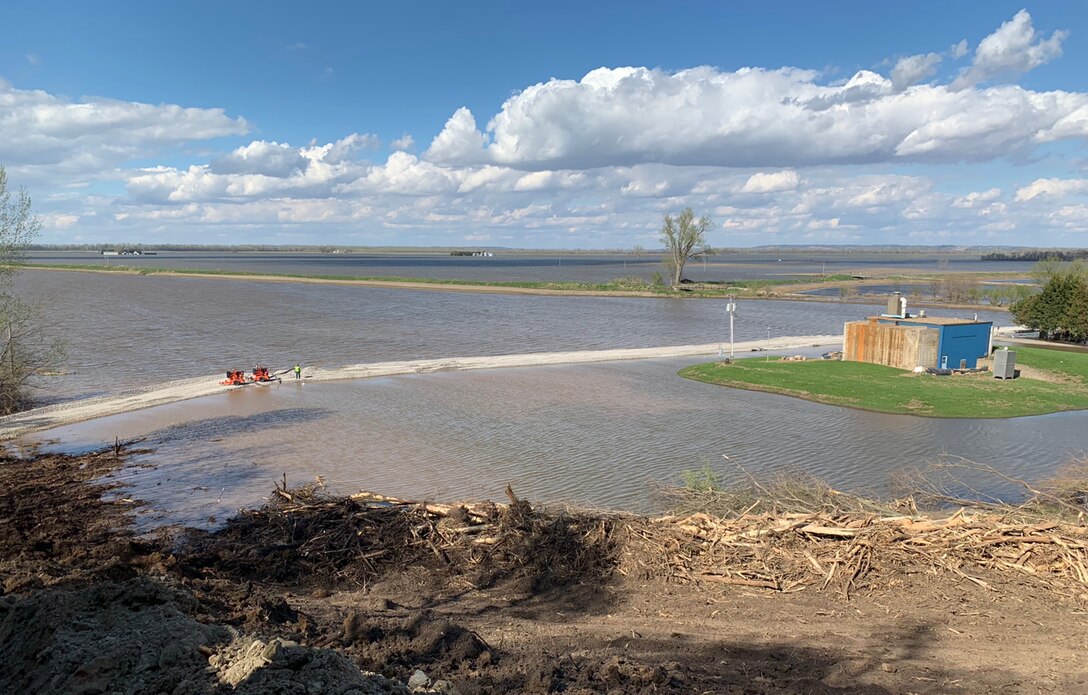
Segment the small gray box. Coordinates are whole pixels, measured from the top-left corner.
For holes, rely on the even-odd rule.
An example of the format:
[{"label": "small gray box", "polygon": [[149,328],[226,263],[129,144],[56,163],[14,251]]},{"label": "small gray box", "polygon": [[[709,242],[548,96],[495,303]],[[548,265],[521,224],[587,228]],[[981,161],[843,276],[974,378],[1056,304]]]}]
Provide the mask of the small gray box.
[{"label": "small gray box", "polygon": [[1016,378],[1016,373],[1015,365],[1016,363],[1016,352],[1009,350],[997,350],[994,354],[994,366],[993,368],[994,378],[1007,379]]}]

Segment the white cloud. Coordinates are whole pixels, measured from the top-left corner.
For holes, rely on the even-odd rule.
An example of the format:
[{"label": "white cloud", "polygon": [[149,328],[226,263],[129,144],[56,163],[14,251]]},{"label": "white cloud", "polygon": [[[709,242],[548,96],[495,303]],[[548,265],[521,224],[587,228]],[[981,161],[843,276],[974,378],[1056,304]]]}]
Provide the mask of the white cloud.
[{"label": "white cloud", "polygon": [[309,160],[303,156],[297,148],[275,142],[254,141],[249,144],[238,148],[228,155],[212,162],[209,171],[219,174],[258,174],[277,177],[285,177],[305,170]]},{"label": "white cloud", "polygon": [[171,104],[155,105],[93,97],[73,101],[38,90],[20,90],[0,80],[0,162],[11,168],[56,168],[69,172],[96,173],[133,158],[153,155],[163,148],[190,141],[244,134],[249,129],[245,119],[228,117],[222,109],[186,108]]},{"label": "white cloud", "polygon": [[934,74],[942,60],[942,56],[938,52],[908,56],[899,59],[891,71],[892,84],[895,91],[901,91],[922,81]]},{"label": "white cloud", "polygon": [[979,192],[971,192],[963,196],[957,198],[952,202],[952,206],[958,208],[973,208],[979,205],[991,202],[997,199],[1001,194],[1001,190],[997,188],[992,188],[988,190]]},{"label": "white cloud", "polygon": [[401,137],[394,140],[390,145],[392,149],[408,151],[414,149],[415,145],[415,141],[412,135],[408,133],[404,133]]},{"label": "white cloud", "polygon": [[849,185],[834,192],[834,207],[849,208],[885,208],[895,205],[912,204],[931,190],[933,184],[930,180],[918,177],[896,176],[876,176],[874,177],[856,177],[849,181]]},{"label": "white cloud", "polygon": [[67,229],[80,220],[79,216],[74,214],[54,213],[38,215],[43,228],[45,229],[60,230]]},{"label": "white cloud", "polygon": [[[1060,215],[1052,206],[1004,206],[996,189],[958,196],[942,193],[931,178],[830,169],[806,171],[793,188],[737,196],[753,176],[711,168],[652,165],[581,172],[566,170],[527,172],[501,166],[444,167],[398,151],[382,163],[352,162],[336,180],[316,179],[317,164],[283,178],[254,174],[213,174],[206,165],[177,170],[165,167],[146,170],[130,182],[131,196],[98,208],[102,218],[111,217],[110,239],[126,230],[184,230],[185,240],[214,242],[217,228],[248,236],[254,228],[281,230],[276,234],[300,234],[299,243],[316,230],[331,234],[338,230],[356,243],[388,243],[394,238],[421,244],[449,244],[450,235],[489,234],[496,243],[524,246],[557,244],[555,233],[566,235],[565,246],[612,247],[655,242],[661,214],[692,206],[722,222],[712,233],[714,245],[767,243],[768,234],[787,243],[813,239],[858,243],[890,241],[916,233],[938,233],[964,238],[985,231],[991,240],[1013,242],[1016,228],[1076,232],[1077,216],[1073,208]],[[333,148],[325,144],[298,149],[307,152],[324,152]],[[78,221],[81,234],[89,233],[88,216]],[[639,196],[626,189],[639,187]],[[789,172],[760,172],[772,176]]]},{"label": "white cloud", "polygon": [[750,231],[764,228],[767,222],[756,219],[728,218],[722,224],[723,228],[730,230]]},{"label": "white cloud", "polygon": [[366,166],[354,159],[354,154],[376,141],[373,135],[353,134],[335,142],[298,148],[276,142],[254,141],[207,165],[194,165],[184,169],[160,166],[139,170],[127,175],[127,190],[134,199],[149,203],[173,203],[289,195],[303,198],[328,197],[339,186],[356,180],[366,172]]},{"label": "white cloud", "polygon": [[1035,32],[1030,15],[1027,10],[1020,10],[1012,19],[1004,23],[994,32],[983,39],[977,48],[971,66],[962,72],[953,84],[953,88],[962,88],[1000,77],[1012,78],[1038,67],[1061,55],[1062,51],[1061,44],[1068,35],[1067,31],[1057,30],[1048,39],[1044,39]]},{"label": "white cloud", "polygon": [[1015,198],[1016,202],[1024,202],[1042,196],[1063,197],[1071,194],[1088,193],[1088,179],[1078,179],[1040,178],[1028,185],[1017,190]]},{"label": "white cloud", "polygon": [[705,67],[672,73],[644,68],[597,69],[579,81],[555,79],[531,86],[508,100],[482,133],[467,108],[457,110],[423,156],[443,165],[467,165],[485,162],[526,169],[580,169],[654,162],[680,166],[756,167],[911,161],[938,163],[984,161],[1032,151],[1041,141],[1088,136],[1088,94],[1062,92],[1036,93],[1016,86],[954,90],[942,85],[919,85],[897,94],[891,80],[864,70],[842,85],[820,85],[814,72],[786,68],[777,70],[744,69],[729,73]]},{"label": "white cloud", "polygon": [[1088,231],[1088,205],[1082,204],[1064,206],[1050,214],[1050,220],[1056,225],[1069,231],[1078,232],[1083,232]]},{"label": "white cloud", "polygon": [[949,48],[948,55],[954,59],[958,59],[964,57],[969,51],[969,46],[967,40],[963,39]]},{"label": "white cloud", "polygon": [[450,163],[467,164],[483,162],[485,158],[483,150],[487,140],[477,129],[475,120],[470,110],[462,106],[453,114],[440,132],[434,139],[425,154],[426,159],[440,163]]},{"label": "white cloud", "polygon": [[[0,163],[15,163],[8,173],[50,172],[52,186],[40,197],[44,242],[70,241],[75,230],[89,241],[156,235],[157,239],[215,243],[270,240],[283,243],[446,244],[471,237],[511,246],[629,247],[635,243],[656,246],[661,215],[690,207],[721,222],[710,232],[712,246],[807,241],[869,242],[984,239],[989,243],[1023,243],[1022,230],[1069,245],[1086,228],[1085,204],[1071,196],[1088,192],[1083,173],[1036,180],[1015,192],[987,187],[1010,178],[1005,159],[1032,156],[1042,143],[1088,137],[1088,94],[1072,91],[1034,92],[1015,85],[955,89],[932,79],[942,56],[927,52],[897,60],[887,76],[866,70],[829,85],[815,70],[748,68],[729,73],[708,66],[673,72],[637,67],[595,69],[579,80],[550,80],[513,95],[485,124],[465,108],[456,110],[422,155],[408,132],[390,143],[391,155],[372,161],[380,142],[375,135],[353,133],[332,142],[287,143],[273,133],[212,152],[196,141],[240,134],[247,123],[213,109],[187,109],[95,99],[76,101],[15,89],[0,79]],[[931,176],[907,174],[900,162],[937,164]],[[126,183],[122,194],[94,181],[105,177]],[[952,180],[980,181],[977,191],[964,193]],[[984,49],[982,45],[973,66],[996,63]],[[1028,45],[1045,48],[1046,40],[1028,35]],[[968,54],[963,41],[944,55]],[[123,168],[138,157],[141,169]]]},{"label": "white cloud", "polygon": [[741,189],[742,193],[769,193],[796,189],[800,181],[796,171],[789,170],[770,173],[757,173],[749,177]]},{"label": "white cloud", "polygon": [[424,195],[447,194],[456,192],[463,178],[463,171],[447,169],[426,161],[420,161],[416,156],[403,152],[395,152],[389,156],[385,165],[372,167],[366,175],[344,189],[350,191],[404,195]]},{"label": "white cloud", "polygon": [[813,220],[808,223],[807,227],[812,230],[827,229],[834,229],[840,227],[840,218],[834,218],[819,220]]},{"label": "white cloud", "polygon": [[31,53],[25,55],[26,60],[29,64],[33,66],[37,66],[41,64],[41,59],[39,55]]}]

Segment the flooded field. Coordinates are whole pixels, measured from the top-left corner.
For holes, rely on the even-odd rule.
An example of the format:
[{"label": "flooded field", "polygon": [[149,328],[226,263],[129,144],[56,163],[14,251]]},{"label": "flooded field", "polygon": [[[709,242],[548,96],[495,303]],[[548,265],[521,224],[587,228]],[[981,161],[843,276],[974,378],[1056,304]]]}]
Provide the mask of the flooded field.
[{"label": "flooded field", "polygon": [[[858,285],[850,288],[836,287],[825,287],[799,291],[798,294],[828,298],[839,298],[845,294],[876,295],[886,295],[896,292],[900,292],[909,298],[929,300],[941,293],[941,286],[937,283],[888,282],[888,283]],[[1008,288],[1014,286],[1030,287],[1029,291],[1038,291],[1038,287],[1034,280],[1028,279],[1010,279],[1012,280],[979,282],[976,287],[979,293],[978,302],[989,302],[987,293],[999,288]]]},{"label": "flooded field", "polygon": [[[376,361],[539,352],[703,344],[728,339],[724,300],[660,299],[609,297],[549,297],[459,293],[214,279],[25,270],[18,279],[19,291],[38,300],[53,331],[67,338],[69,353],[67,373],[46,379],[42,400],[61,400],[122,391],[172,379],[222,373],[230,369],[248,369],[259,362],[281,370],[299,361],[308,366],[333,366]],[[747,300],[739,302],[734,334],[737,341],[783,336],[841,333],[843,322],[864,317],[879,306]],[[1002,326],[1010,321],[1007,313],[985,314]]]},{"label": "flooded field", "polygon": [[168,510],[167,519],[207,526],[243,506],[259,505],[285,473],[290,484],[302,484],[321,475],[333,491],[377,490],[386,494],[437,499],[502,499],[506,483],[528,498],[645,512],[661,510],[660,485],[679,482],[681,472],[709,463],[725,479],[740,477],[740,465],[754,474],[801,471],[823,478],[841,489],[889,493],[896,473],[950,455],[988,462],[1008,474],[1033,479],[1085,450],[1082,432],[1088,424],[1088,411],[1009,420],[940,420],[848,410],[775,395],[722,388],[680,379],[675,372],[693,360],[667,360],[439,373],[356,381],[295,384],[225,394],[49,431],[69,446],[98,446],[103,441],[145,436],[158,453],[145,458],[155,469],[129,468],[122,477],[134,487],[123,494],[152,502],[144,520],[150,524]]},{"label": "flooded field", "polygon": [[[320,477],[340,493],[368,487],[392,495],[441,498],[496,498],[507,482],[531,498],[640,511],[660,509],[659,486],[677,482],[682,471],[710,463],[727,476],[739,471],[723,454],[755,473],[794,469],[818,475],[843,488],[886,490],[892,473],[948,453],[992,462],[1027,478],[1051,470],[1078,451],[1088,414],[1079,413],[1006,421],[943,421],[845,410],[778,396],[708,386],[678,378],[676,370],[697,360],[674,359],[426,374],[355,381],[282,385],[209,397],[50,430],[35,439],[57,439],[61,448],[97,447],[121,439],[144,437],[157,451],[145,460],[155,468],[129,468],[123,474],[134,487],[125,493],[151,502],[146,518],[210,524],[242,506],[259,505],[283,473],[295,485]],[[280,369],[295,363],[331,366],[383,360],[714,343],[728,339],[723,300],[508,296],[196,278],[27,271],[17,280],[22,291],[39,299],[54,328],[69,339],[69,372],[51,379],[49,397],[58,400],[122,391],[173,379],[247,368],[259,361]],[[836,334],[844,323],[880,308],[851,304],[749,300],[738,303],[737,341],[789,335]],[[988,313],[978,317],[1006,326],[1008,314]]]},{"label": "flooded field", "polygon": [[[99,252],[57,251],[31,251],[27,259],[32,263],[118,265],[139,268],[200,269],[255,273],[449,279],[490,281],[567,282],[605,282],[631,275],[648,281],[655,271],[665,273],[660,254],[577,254],[513,252],[497,249],[491,257],[452,256],[448,253],[329,253],[162,251],[153,256],[103,257]],[[1009,261],[980,261],[978,255],[934,255],[907,253],[868,253],[846,254],[792,253],[721,253],[688,264],[684,275],[696,281],[713,281],[766,279],[783,280],[833,274],[867,274],[874,268],[896,273],[917,272],[1028,272],[1032,263]]]}]

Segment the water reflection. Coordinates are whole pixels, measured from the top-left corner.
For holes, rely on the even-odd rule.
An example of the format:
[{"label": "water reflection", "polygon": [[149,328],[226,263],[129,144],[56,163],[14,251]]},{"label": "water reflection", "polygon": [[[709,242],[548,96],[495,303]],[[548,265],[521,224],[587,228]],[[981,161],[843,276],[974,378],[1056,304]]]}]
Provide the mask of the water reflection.
[{"label": "water reflection", "polygon": [[[1088,411],[1009,420],[940,420],[872,413],[816,404],[782,396],[729,389],[680,379],[675,372],[693,360],[664,360],[437,373],[346,382],[287,384],[259,391],[211,397],[50,431],[69,446],[182,430],[183,437],[164,436],[151,457],[155,471],[125,472],[133,494],[194,523],[262,502],[285,473],[293,486],[322,476],[334,491],[376,490],[390,495],[444,499],[500,499],[507,482],[529,499],[648,512],[660,509],[659,486],[679,481],[681,472],[709,463],[726,479],[743,475],[736,463],[755,474],[800,470],[821,478],[840,489],[887,494],[893,474],[948,455],[989,463],[1008,475],[1035,480],[1082,451]],[[174,427],[196,416],[208,423],[243,422],[244,426]]]},{"label": "water reflection", "polygon": [[246,415],[227,415],[172,424],[150,432],[142,437],[152,446],[190,444],[196,441],[220,440],[228,436],[234,436],[256,432],[267,432],[269,428],[310,423],[333,414],[328,409],[312,408],[283,408]]}]

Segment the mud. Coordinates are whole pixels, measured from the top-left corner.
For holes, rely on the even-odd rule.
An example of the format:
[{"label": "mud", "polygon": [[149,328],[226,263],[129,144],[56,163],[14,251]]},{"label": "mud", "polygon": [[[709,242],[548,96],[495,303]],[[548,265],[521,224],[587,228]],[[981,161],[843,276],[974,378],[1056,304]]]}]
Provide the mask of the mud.
[{"label": "mud", "polygon": [[137,538],[124,525],[133,503],[106,476],[125,463],[124,451],[106,451],[79,457],[10,455],[0,458],[0,691],[48,693],[402,693],[410,691],[472,693],[956,693],[1085,692],[1088,688],[1084,598],[981,575],[1000,592],[938,573],[905,574],[883,583],[884,589],[850,596],[816,590],[773,594],[744,587],[678,586],[637,570],[636,544],[624,542],[638,528],[622,518],[533,508],[522,501],[492,512],[472,507],[490,537],[458,531],[471,521],[449,507],[437,523],[407,509],[368,507],[355,500],[306,498],[306,515],[289,511],[301,498],[295,490],[259,511],[237,517],[218,533],[182,532]]}]

